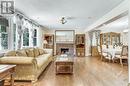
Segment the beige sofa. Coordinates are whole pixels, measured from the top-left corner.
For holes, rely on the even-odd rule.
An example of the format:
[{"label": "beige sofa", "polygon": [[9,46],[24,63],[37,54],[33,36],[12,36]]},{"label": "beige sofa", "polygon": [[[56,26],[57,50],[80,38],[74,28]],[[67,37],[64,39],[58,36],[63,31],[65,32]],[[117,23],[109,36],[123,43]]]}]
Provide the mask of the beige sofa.
[{"label": "beige sofa", "polygon": [[44,70],[52,60],[53,59],[52,56],[52,49],[44,49],[34,48],[30,48],[28,49],[24,49],[15,51],[11,51],[7,53],[6,53],[4,57],[0,58],[0,64],[13,64],[17,65],[15,71],[16,75],[15,73],[15,80],[26,80],[37,81],[37,80],[39,76]]}]

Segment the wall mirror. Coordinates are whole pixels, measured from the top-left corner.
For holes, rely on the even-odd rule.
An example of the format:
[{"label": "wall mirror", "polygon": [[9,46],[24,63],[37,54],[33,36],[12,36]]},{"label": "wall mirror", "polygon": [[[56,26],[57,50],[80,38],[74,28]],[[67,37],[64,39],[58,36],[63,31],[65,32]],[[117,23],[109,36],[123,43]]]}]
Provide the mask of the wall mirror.
[{"label": "wall mirror", "polygon": [[75,31],[73,30],[56,30],[55,33],[56,39],[56,43],[74,43]]}]

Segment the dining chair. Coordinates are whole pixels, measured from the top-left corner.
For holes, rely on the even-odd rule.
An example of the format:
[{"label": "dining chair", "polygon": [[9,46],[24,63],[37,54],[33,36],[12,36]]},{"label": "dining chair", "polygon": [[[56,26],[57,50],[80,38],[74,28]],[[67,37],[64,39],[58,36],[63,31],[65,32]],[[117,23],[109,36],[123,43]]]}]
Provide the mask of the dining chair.
[{"label": "dining chair", "polygon": [[118,46],[114,48],[117,50],[121,50],[121,51],[115,53],[115,55],[121,55],[122,48],[124,46]]},{"label": "dining chair", "polygon": [[115,57],[119,59],[120,61],[121,66],[123,66],[124,62],[123,64],[123,60],[128,60],[128,46],[122,46],[122,50],[120,54],[115,55]]},{"label": "dining chair", "polygon": [[112,59],[112,55],[110,53],[106,52],[104,58],[106,59],[104,60],[109,60],[110,63]]},{"label": "dining chair", "polygon": [[107,47],[107,45],[102,45],[102,47],[101,45],[102,49],[106,49]]},{"label": "dining chair", "polygon": [[109,50],[110,49],[113,49],[113,45],[108,45]]},{"label": "dining chair", "polygon": [[101,60],[106,59],[108,59],[110,63],[111,59],[111,54],[109,52],[103,51],[108,48],[107,47],[106,45],[102,45],[101,52]]},{"label": "dining chair", "polygon": [[99,55],[100,55],[102,61],[102,55],[101,46],[99,44],[97,47]]}]

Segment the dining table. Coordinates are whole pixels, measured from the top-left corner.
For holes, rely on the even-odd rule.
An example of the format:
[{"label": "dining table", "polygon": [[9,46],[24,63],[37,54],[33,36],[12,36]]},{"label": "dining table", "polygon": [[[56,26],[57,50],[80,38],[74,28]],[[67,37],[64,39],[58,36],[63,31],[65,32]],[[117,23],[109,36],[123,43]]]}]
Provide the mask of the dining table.
[{"label": "dining table", "polygon": [[113,59],[114,59],[116,54],[120,55],[122,50],[121,48],[106,48],[102,49],[102,52],[106,52],[110,54],[113,61]]}]

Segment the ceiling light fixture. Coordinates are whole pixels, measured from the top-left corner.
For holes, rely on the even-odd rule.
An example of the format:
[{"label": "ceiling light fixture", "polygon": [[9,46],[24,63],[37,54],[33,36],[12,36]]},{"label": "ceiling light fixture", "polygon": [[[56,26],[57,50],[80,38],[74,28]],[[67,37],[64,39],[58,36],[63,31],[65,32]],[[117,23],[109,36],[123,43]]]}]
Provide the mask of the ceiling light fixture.
[{"label": "ceiling light fixture", "polygon": [[62,23],[60,24],[64,24],[68,22],[67,21],[65,17],[62,17],[60,21]]}]

